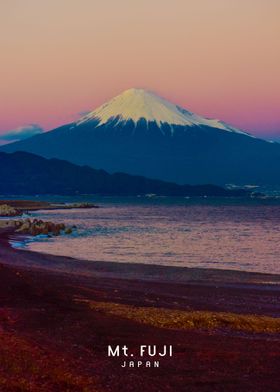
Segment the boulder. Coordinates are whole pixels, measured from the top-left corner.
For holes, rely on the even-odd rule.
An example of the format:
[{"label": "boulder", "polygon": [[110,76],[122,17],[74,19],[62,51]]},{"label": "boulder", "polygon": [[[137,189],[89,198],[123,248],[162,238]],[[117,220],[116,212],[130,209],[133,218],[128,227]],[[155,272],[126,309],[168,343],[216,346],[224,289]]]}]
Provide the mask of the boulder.
[{"label": "boulder", "polygon": [[52,235],[57,236],[64,232],[69,235],[72,231],[72,228],[67,228],[64,223],[56,223],[49,221],[44,221],[36,219],[32,220],[28,219],[17,221],[12,221],[17,233],[28,234],[34,236],[42,234],[48,235]]},{"label": "boulder", "polygon": [[0,216],[5,217],[11,217],[18,216],[22,215],[22,211],[19,210],[6,204],[1,204],[0,207]]}]

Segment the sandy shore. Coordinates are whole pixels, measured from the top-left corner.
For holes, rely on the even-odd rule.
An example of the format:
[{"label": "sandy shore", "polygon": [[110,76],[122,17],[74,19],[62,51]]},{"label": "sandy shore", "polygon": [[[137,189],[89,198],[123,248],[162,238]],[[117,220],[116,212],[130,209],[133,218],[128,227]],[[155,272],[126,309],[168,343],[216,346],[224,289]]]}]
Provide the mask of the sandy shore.
[{"label": "sandy shore", "polygon": [[[78,261],[74,259],[12,249],[8,242],[9,231],[1,230],[0,235],[0,390],[7,391],[152,391],[255,391],[278,391],[280,383],[279,367],[280,363],[280,276],[276,275],[199,269],[177,268],[144,265]],[[143,360],[137,353],[140,345],[173,345],[174,356],[161,358],[159,368],[121,368],[125,357],[111,358],[107,356],[107,345],[127,345],[137,360]]]}]

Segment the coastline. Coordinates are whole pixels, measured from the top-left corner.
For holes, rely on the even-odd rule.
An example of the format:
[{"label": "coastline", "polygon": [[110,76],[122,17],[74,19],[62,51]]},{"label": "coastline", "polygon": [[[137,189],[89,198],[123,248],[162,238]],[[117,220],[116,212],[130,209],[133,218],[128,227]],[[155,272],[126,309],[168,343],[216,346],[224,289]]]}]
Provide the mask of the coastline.
[{"label": "coastline", "polygon": [[11,246],[9,241],[22,235],[15,233],[13,229],[0,229],[0,243],[3,251],[9,259],[9,265],[40,269],[59,273],[74,274],[91,277],[116,278],[159,282],[163,283],[190,284],[199,284],[209,286],[258,287],[265,289],[270,288],[280,289],[280,275],[272,273],[251,272],[226,269],[179,267],[154,264],[148,264],[102,261],[89,261],[66,256],[52,255],[47,253],[35,252],[24,249],[18,249]]},{"label": "coastline", "polygon": [[[24,381],[27,391],[67,390],[72,391],[158,391],[183,390],[188,384],[188,391],[265,391],[278,391],[280,379],[279,372],[280,333],[265,328],[261,332],[247,329],[249,316],[269,323],[280,318],[280,292],[279,287],[280,277],[276,275],[229,271],[99,262],[87,262],[12,248],[9,243],[10,230],[1,230],[0,235],[0,273],[1,279],[0,296],[1,300],[0,313],[0,358],[12,356],[11,347],[22,360],[18,364],[16,359],[9,359],[19,367],[15,373],[12,365],[0,370],[0,388],[10,384],[18,387]],[[112,345],[128,345],[135,354],[140,345],[173,345],[174,357],[160,359],[160,368],[122,368],[125,358],[107,358],[107,346]],[[201,326],[166,326],[165,312],[172,315],[201,314],[216,320],[218,315],[230,315],[240,322],[240,317],[245,317],[245,324],[229,323],[228,318],[214,328],[205,318]],[[26,367],[24,360],[33,364]],[[124,377],[128,378],[130,382],[124,382]],[[40,368],[37,373],[33,368]]]}]

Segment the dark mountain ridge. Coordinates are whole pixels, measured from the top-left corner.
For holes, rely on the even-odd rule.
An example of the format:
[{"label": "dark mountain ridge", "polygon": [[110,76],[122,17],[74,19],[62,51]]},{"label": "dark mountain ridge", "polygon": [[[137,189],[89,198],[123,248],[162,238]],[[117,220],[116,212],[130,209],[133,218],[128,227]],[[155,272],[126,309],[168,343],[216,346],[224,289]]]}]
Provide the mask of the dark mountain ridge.
[{"label": "dark mountain ridge", "polygon": [[121,173],[110,174],[103,170],[96,170],[87,166],[79,166],[63,160],[53,159],[48,159],[32,154],[25,152],[16,152],[11,154],[0,152],[0,194],[4,195],[17,194],[57,194],[64,195],[87,194],[116,195],[132,196],[149,194],[150,193],[167,196],[213,196],[226,197],[247,196],[248,192],[241,190],[227,190],[215,185],[201,185],[197,186],[183,185],[145,178],[140,176],[132,176],[127,174]]}]

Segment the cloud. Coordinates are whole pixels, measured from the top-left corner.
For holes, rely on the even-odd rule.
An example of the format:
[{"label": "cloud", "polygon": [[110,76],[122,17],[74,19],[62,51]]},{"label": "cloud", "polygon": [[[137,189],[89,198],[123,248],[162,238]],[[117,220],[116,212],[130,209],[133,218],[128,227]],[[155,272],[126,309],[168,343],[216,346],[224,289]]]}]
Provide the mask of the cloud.
[{"label": "cloud", "polygon": [[27,124],[29,125],[24,125],[8,131],[3,134],[0,135],[0,144],[6,144],[11,142],[23,140],[36,135],[40,134],[44,132],[44,129],[37,124]]}]

